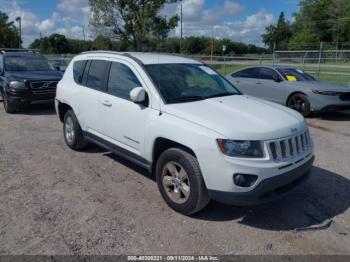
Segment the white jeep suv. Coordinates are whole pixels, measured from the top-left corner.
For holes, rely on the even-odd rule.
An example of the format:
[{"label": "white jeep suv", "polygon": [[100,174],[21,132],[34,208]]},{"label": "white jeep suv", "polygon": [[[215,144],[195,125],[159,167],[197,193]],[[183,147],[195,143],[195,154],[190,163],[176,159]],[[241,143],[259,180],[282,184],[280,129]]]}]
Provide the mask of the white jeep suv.
[{"label": "white jeep suv", "polygon": [[189,215],[201,210],[212,199],[222,202],[237,205],[253,205],[273,200],[286,193],[306,179],[314,160],[313,145],[305,120],[299,113],[279,105],[242,94],[220,75],[199,61],[177,56],[145,53],[121,53],[96,51],[84,53],[75,57],[69,65],[62,80],[58,84],[56,99],[56,111],[64,127],[64,137],[68,146],[75,150],[83,149],[87,141],[103,147],[147,169],[155,174],[160,193],[168,205],[176,211]]}]

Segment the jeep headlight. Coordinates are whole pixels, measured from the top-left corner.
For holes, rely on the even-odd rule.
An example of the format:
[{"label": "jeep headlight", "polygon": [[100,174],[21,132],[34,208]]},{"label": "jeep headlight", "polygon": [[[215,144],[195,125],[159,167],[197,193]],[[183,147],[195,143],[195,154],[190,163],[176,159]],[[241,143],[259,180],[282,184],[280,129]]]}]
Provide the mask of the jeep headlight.
[{"label": "jeep headlight", "polygon": [[10,81],[9,84],[9,88],[12,92],[13,91],[21,89],[27,89],[27,88],[24,82],[20,81]]},{"label": "jeep headlight", "polygon": [[260,141],[247,141],[235,140],[217,139],[217,143],[221,151],[226,155],[233,157],[254,158],[262,158],[264,155],[263,151],[262,142]]}]

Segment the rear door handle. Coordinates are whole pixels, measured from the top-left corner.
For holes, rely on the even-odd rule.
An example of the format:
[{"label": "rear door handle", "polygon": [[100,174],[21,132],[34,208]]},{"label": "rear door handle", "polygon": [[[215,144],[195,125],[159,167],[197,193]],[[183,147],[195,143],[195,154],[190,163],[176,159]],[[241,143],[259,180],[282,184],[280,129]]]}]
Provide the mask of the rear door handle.
[{"label": "rear door handle", "polygon": [[102,104],[107,107],[112,107],[112,104],[108,101],[104,101]]},{"label": "rear door handle", "polygon": [[256,82],[256,84],[261,85],[263,83],[261,82]]}]

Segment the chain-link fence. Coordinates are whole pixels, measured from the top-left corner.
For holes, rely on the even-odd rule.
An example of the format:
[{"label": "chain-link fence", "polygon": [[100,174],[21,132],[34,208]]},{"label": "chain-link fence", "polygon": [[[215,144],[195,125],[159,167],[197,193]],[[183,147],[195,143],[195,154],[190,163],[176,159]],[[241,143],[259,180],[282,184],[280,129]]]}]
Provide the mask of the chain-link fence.
[{"label": "chain-link fence", "polygon": [[[197,55],[186,55],[189,57],[200,60],[219,71],[221,74],[225,75],[246,67],[261,65],[270,65],[294,67],[304,71],[312,75],[318,80],[348,86],[350,86],[350,50],[321,50],[301,50],[296,51],[286,50],[277,50],[271,54],[267,54],[257,55],[259,54],[236,56],[219,56]],[[70,54],[65,54],[63,55],[47,55],[48,60],[63,60],[68,63],[75,56]]]}]

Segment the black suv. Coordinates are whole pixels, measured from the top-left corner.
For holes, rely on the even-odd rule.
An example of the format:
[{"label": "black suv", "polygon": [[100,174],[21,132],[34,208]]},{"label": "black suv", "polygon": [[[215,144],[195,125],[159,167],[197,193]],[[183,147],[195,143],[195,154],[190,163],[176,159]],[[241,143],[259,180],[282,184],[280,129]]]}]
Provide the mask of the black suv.
[{"label": "black suv", "polygon": [[59,82],[62,77],[63,73],[52,69],[46,58],[37,52],[28,50],[10,51],[0,50],[0,94],[2,95],[4,107],[7,113],[14,113],[26,105],[39,101],[54,101],[57,83]]}]

